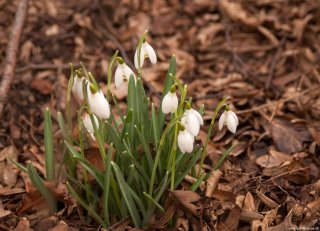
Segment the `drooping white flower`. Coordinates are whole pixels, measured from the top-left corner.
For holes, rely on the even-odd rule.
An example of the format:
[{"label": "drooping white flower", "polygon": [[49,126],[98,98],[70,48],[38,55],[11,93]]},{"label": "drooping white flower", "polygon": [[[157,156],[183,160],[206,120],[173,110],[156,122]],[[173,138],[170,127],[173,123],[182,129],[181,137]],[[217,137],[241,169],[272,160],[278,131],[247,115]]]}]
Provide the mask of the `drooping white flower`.
[{"label": "drooping white flower", "polygon": [[182,153],[186,153],[184,152],[191,153],[193,150],[194,136],[192,135],[185,129],[186,130],[180,130],[178,136],[178,146]]},{"label": "drooping white flower", "polygon": [[77,73],[74,77],[72,89],[72,92],[77,101],[80,103],[82,102],[84,98],[83,89],[83,82],[84,80],[87,81],[83,76],[81,77],[77,76],[79,75]]},{"label": "drooping white flower", "polygon": [[239,121],[236,115],[233,111],[229,110],[225,110],[222,114],[219,120],[219,130],[221,130],[223,126],[223,125],[227,125],[228,130],[233,133],[235,133],[238,125],[239,123]]},{"label": "drooping white flower", "polygon": [[162,111],[164,114],[173,113],[177,110],[178,104],[178,98],[175,91],[172,94],[171,89],[164,97],[162,101]]},{"label": "drooping white flower", "polygon": [[[89,114],[87,113],[86,113],[83,119],[83,123],[85,128],[92,138],[95,139],[94,132],[94,127]],[[98,129],[99,127],[99,122],[97,117],[93,114],[93,116],[95,123],[97,127]]]},{"label": "drooping white flower", "polygon": [[[140,57],[140,67],[142,67],[144,62],[144,59],[148,57],[150,59],[151,63],[155,64],[157,61],[157,57],[155,52],[153,48],[145,41],[144,41],[141,46]],[[136,68],[139,69],[138,56],[138,47],[135,52],[134,59],[134,63]]]},{"label": "drooping white flower", "polygon": [[187,109],[184,114],[183,119],[182,117],[181,122],[185,127],[188,132],[194,136],[196,136],[199,134],[200,130],[200,125],[203,125],[203,119],[199,112],[190,107],[190,109]]},{"label": "drooping white flower", "polygon": [[119,62],[118,66],[115,72],[115,85],[117,89],[120,89],[123,84],[124,79],[129,81],[131,73],[133,75],[135,80],[136,80],[135,74],[134,73],[128,65],[124,63],[122,59]]},{"label": "drooping white flower", "polygon": [[110,115],[110,107],[108,102],[101,90],[97,89],[94,89],[93,85],[92,84],[88,84],[87,93],[88,91],[88,102],[91,112],[101,119],[108,119]]}]

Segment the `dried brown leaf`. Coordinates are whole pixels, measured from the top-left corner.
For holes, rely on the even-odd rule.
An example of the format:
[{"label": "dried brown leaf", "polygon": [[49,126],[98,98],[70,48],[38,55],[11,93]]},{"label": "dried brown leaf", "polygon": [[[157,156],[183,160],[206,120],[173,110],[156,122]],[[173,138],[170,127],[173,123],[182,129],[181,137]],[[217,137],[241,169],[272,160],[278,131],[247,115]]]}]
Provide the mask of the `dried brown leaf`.
[{"label": "dried brown leaf", "polygon": [[222,176],[222,173],[219,169],[217,170],[212,171],[207,181],[205,196],[208,197],[212,197],[212,195],[218,184],[218,182],[221,176]]},{"label": "dried brown leaf", "polygon": [[194,215],[197,215],[197,211],[199,208],[193,204],[193,202],[197,202],[201,198],[197,193],[190,191],[180,190],[176,190],[172,192],[171,193],[177,202],[187,211]]},{"label": "dried brown leaf", "polygon": [[275,156],[268,155],[264,155],[259,157],[256,159],[256,164],[262,167],[266,168],[270,168],[274,167],[279,166],[282,164],[282,161],[277,158],[273,157]]},{"label": "dried brown leaf", "polygon": [[19,222],[15,229],[13,230],[16,231],[32,231],[34,230],[30,228],[30,225],[29,220],[25,219],[27,218],[22,218]]},{"label": "dried brown leaf", "polygon": [[37,91],[43,95],[48,95],[52,93],[54,89],[54,85],[47,79],[34,78],[32,82],[31,83],[31,88]]},{"label": "dried brown leaf", "polygon": [[232,2],[229,0],[225,0],[223,1],[219,1],[219,5],[226,13],[230,18],[236,22],[240,22],[246,25],[256,27],[254,26],[258,26],[260,23],[258,19],[252,15],[251,15],[243,8],[239,2]]},{"label": "dried brown leaf", "polygon": [[250,211],[242,209],[244,210],[241,211],[240,220],[245,221],[261,220],[265,217],[257,212]]},{"label": "dried brown leaf", "polygon": [[295,129],[293,124],[288,121],[281,119],[274,119],[270,124],[270,130],[271,136],[275,144],[279,151],[286,153],[295,153],[302,150],[304,146],[303,147],[303,142],[307,140],[309,139],[307,138],[305,133],[300,132]]},{"label": "dried brown leaf", "polygon": [[47,230],[50,231],[69,231],[69,226],[64,221],[60,221],[60,223],[54,227],[53,227]]},{"label": "dried brown leaf", "polygon": [[273,200],[265,195],[259,191],[256,191],[257,195],[261,200],[264,204],[273,209],[274,208],[278,207],[280,205]]}]

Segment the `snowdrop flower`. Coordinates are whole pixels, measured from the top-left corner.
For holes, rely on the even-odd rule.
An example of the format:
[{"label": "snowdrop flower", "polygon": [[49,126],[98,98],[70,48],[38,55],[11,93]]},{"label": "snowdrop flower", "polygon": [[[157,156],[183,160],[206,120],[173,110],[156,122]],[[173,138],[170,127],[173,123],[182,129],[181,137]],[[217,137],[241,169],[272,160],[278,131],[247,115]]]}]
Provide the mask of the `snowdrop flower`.
[{"label": "snowdrop flower", "polygon": [[140,66],[139,68],[138,55],[138,48],[136,49],[134,57],[134,63],[136,68],[138,69],[142,67],[144,62],[144,60],[147,56],[150,59],[151,63],[155,64],[157,61],[157,57],[155,52],[153,48],[144,40],[141,46],[140,57]]},{"label": "snowdrop flower", "polygon": [[191,135],[196,136],[199,134],[200,130],[200,125],[203,125],[203,119],[199,112],[193,109],[189,103],[187,101],[187,108],[182,119],[181,118],[181,122],[185,127],[186,129]]},{"label": "snowdrop flower", "polygon": [[77,101],[80,103],[82,102],[84,98],[83,89],[83,82],[84,80],[87,81],[80,71],[77,71],[74,77],[72,89],[72,92]]},{"label": "snowdrop flower", "polygon": [[222,114],[219,120],[219,130],[221,130],[223,126],[223,125],[227,125],[228,130],[233,133],[235,133],[238,125],[239,123],[238,119],[235,113],[234,112],[230,110],[228,106],[226,106],[226,109]]},{"label": "snowdrop flower", "polygon": [[194,136],[192,135],[182,126],[180,129],[178,136],[178,144],[179,148],[181,151],[183,153],[188,152],[186,153],[191,153],[193,150]]},{"label": "snowdrop flower", "polygon": [[117,68],[115,72],[115,85],[117,89],[120,89],[123,84],[123,81],[124,79],[129,81],[131,73],[133,75],[135,80],[136,80],[135,74],[134,73],[127,64],[125,64],[122,58],[119,58],[119,63]]},{"label": "snowdrop flower", "polygon": [[[92,138],[95,140],[94,132],[94,128],[89,114],[87,112],[84,117],[83,122],[85,128]],[[94,120],[97,127],[98,129],[99,127],[99,123],[98,119],[94,114],[93,116]]]},{"label": "snowdrop flower", "polygon": [[88,102],[91,112],[101,119],[108,119],[110,115],[110,109],[109,104],[107,100],[101,90],[97,89],[96,88],[93,84],[88,84],[87,90],[88,96]]},{"label": "snowdrop flower", "polygon": [[162,101],[162,111],[164,114],[173,113],[177,110],[178,104],[178,98],[176,94],[176,87],[173,85],[172,85],[170,90],[164,97]]}]

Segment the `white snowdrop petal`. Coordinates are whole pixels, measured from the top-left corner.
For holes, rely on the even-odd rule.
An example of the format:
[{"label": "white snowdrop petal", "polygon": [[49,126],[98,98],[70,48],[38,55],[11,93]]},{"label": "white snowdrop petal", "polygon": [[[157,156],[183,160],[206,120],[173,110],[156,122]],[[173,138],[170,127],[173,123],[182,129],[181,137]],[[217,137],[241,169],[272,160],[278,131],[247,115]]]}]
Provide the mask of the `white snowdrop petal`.
[{"label": "white snowdrop petal", "polygon": [[230,111],[228,112],[226,116],[227,126],[230,132],[235,133],[236,131],[237,126],[237,122],[234,118],[232,114],[231,115]]},{"label": "white snowdrop petal", "polygon": [[[88,132],[88,133],[93,134],[94,134],[94,128],[89,114],[86,114],[83,120],[83,123],[85,127]],[[98,129],[99,127],[99,123],[98,119],[94,114],[93,116],[94,120],[97,127]]]},{"label": "white snowdrop petal", "polygon": [[134,55],[134,64],[137,70],[138,68],[139,70],[138,61],[138,48],[137,48]]},{"label": "white snowdrop petal", "polygon": [[144,62],[145,56],[146,52],[145,54],[146,50],[142,47],[144,46],[142,44],[140,55],[140,67],[142,67]]},{"label": "white snowdrop petal", "polygon": [[233,111],[229,111],[229,112],[232,116],[236,122],[237,127],[239,125],[239,121],[237,116]]},{"label": "white snowdrop petal", "polygon": [[171,107],[170,98],[169,94],[166,94],[163,99],[162,102],[162,112],[165,114],[167,114],[171,112]]},{"label": "white snowdrop petal", "polygon": [[221,130],[225,122],[226,111],[224,111],[220,117],[219,122],[218,126],[219,124],[219,130]]},{"label": "white snowdrop petal", "polygon": [[123,63],[122,68],[123,72],[127,79],[128,80],[129,80],[131,73],[134,77],[135,79],[135,74],[134,73],[128,65],[124,64]]},{"label": "white snowdrop petal", "polygon": [[90,106],[90,108],[93,114],[102,119],[108,119],[110,115],[110,109],[108,101],[106,99],[103,94],[100,90],[94,94],[91,93],[90,89],[90,85],[88,85],[88,93],[89,91],[88,98],[88,102]]},{"label": "white snowdrop petal", "polygon": [[184,153],[186,152],[184,144],[184,137],[182,132],[179,132],[178,137],[178,146],[181,152]]},{"label": "white snowdrop petal", "polygon": [[203,125],[204,123],[203,119],[200,113],[194,109],[192,108],[191,107],[190,112],[191,112],[196,116],[200,125]]},{"label": "white snowdrop petal", "polygon": [[123,83],[123,70],[121,66],[119,64],[115,72],[115,85],[117,89],[121,88],[121,87]]},{"label": "white snowdrop petal", "polygon": [[74,82],[72,88],[72,92],[75,97],[78,101],[82,101],[84,98],[82,86],[83,80],[85,80],[85,78],[83,77],[80,78],[76,75],[74,78]]},{"label": "white snowdrop petal", "polygon": [[179,149],[180,149],[182,153],[188,152],[188,153],[192,152],[193,149],[194,137],[185,130],[184,131],[180,131],[178,135],[178,143]]},{"label": "white snowdrop petal", "polygon": [[196,116],[192,113],[188,113],[186,120],[187,125],[186,128],[191,135],[196,136],[199,134],[200,129],[200,125],[198,120]]},{"label": "white snowdrop petal", "polygon": [[178,104],[178,98],[176,94],[177,93],[169,93],[171,96],[171,101],[172,99],[171,105],[172,103],[171,112],[172,113],[173,113],[177,110]]},{"label": "white snowdrop petal", "polygon": [[151,62],[151,63],[155,64],[157,61],[157,57],[155,52],[153,48],[146,42],[145,41],[145,45],[144,47],[147,54]]},{"label": "white snowdrop petal", "polygon": [[173,112],[177,109],[178,101],[177,97],[175,93],[168,92],[163,99],[162,104],[162,112],[165,114],[169,114],[167,113]]}]

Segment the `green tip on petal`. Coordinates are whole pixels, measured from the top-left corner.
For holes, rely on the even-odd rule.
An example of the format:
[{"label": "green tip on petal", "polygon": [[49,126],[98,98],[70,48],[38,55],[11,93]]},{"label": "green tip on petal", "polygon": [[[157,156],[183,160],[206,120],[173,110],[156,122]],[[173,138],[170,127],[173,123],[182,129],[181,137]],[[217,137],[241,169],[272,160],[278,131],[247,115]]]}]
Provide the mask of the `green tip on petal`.
[{"label": "green tip on petal", "polygon": [[187,101],[185,102],[186,106],[186,109],[189,110],[191,109],[191,105],[189,101]]},{"label": "green tip on petal", "polygon": [[98,90],[95,86],[94,84],[90,83],[90,90],[92,94],[94,94],[98,92]]},{"label": "green tip on petal", "polygon": [[77,77],[80,78],[83,76],[83,71],[80,67],[79,69],[75,71]]},{"label": "green tip on petal", "polygon": [[170,87],[170,91],[172,94],[176,92],[176,87],[177,86],[173,85]]},{"label": "green tip on petal", "polygon": [[181,123],[179,121],[179,127],[178,125],[179,131],[184,131],[185,130],[185,126]]},{"label": "green tip on petal", "polygon": [[226,104],[225,106],[225,110],[228,111],[230,111],[230,109],[229,105]]},{"label": "green tip on petal", "polygon": [[118,57],[119,64],[124,64],[124,61],[122,57]]}]

